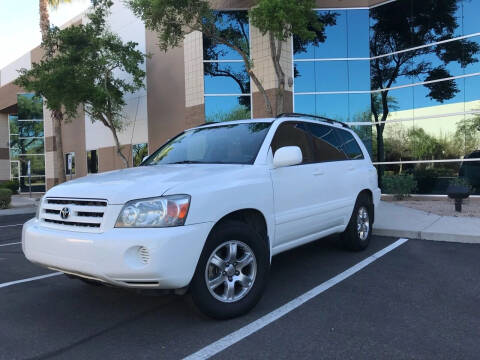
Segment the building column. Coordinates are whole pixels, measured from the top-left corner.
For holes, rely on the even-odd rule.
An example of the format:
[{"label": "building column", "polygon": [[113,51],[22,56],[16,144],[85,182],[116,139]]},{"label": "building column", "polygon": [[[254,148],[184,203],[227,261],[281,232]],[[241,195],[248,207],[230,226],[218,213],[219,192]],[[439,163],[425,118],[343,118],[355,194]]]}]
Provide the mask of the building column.
[{"label": "building column", "polygon": [[[278,81],[271,56],[270,43],[268,35],[263,36],[257,28],[251,25],[250,27],[251,47],[251,55],[254,66],[253,71],[260,81],[266,91],[275,113],[276,103],[276,93],[278,85]],[[285,112],[293,112],[293,81],[292,58],[292,40],[290,39],[282,44],[281,63],[282,70],[284,71],[286,79],[285,90]],[[252,110],[254,119],[271,116],[267,113],[263,96],[253,82],[251,82],[252,92]]]},{"label": "building column", "polygon": [[8,114],[4,113],[0,113],[0,182],[10,180],[10,170],[9,149],[9,133]]},{"label": "building column", "polygon": [[45,147],[45,178],[46,190],[48,190],[54,186],[58,184],[59,180],[56,176],[55,170],[57,165],[55,164],[55,160],[56,144],[54,132],[53,123],[51,116],[51,112],[47,108],[44,101],[43,110],[44,125]]},{"label": "building column", "polygon": [[199,125],[205,122],[204,86],[203,50],[203,37],[202,33],[198,31],[194,31],[186,36],[184,40],[185,83],[185,91],[186,123],[187,127],[191,127]]}]

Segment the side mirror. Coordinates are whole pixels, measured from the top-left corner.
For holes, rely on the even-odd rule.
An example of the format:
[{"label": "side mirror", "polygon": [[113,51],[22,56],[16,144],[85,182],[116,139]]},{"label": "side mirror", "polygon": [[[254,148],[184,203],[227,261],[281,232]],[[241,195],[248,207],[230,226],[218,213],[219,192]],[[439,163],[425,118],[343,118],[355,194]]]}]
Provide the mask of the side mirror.
[{"label": "side mirror", "polygon": [[285,146],[287,147],[282,147],[277,150],[274,155],[273,160],[273,164],[274,168],[284,167],[289,166],[301,164],[303,160],[301,149],[297,146]]}]

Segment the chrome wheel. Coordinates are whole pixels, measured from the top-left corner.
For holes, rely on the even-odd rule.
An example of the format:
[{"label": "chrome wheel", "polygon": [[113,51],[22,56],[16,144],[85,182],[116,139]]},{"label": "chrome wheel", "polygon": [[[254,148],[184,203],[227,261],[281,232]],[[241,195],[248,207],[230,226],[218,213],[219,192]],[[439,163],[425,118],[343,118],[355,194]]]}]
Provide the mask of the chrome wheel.
[{"label": "chrome wheel", "polygon": [[358,209],[357,218],[357,234],[361,241],[365,241],[368,238],[370,230],[370,224],[368,211],[366,207],[363,206]]},{"label": "chrome wheel", "polygon": [[210,256],[207,263],[205,273],[205,280],[208,288],[212,296],[218,300],[226,303],[235,302],[241,299],[250,291],[254,284],[257,270],[257,264],[255,256],[249,246],[242,242],[236,240],[232,240],[223,243],[214,250]]}]

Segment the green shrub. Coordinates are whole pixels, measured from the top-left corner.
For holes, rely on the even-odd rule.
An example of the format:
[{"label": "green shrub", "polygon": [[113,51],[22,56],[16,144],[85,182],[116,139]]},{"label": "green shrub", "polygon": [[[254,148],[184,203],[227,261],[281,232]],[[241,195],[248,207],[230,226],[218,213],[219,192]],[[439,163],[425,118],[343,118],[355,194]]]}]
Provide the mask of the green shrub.
[{"label": "green shrub", "polygon": [[394,195],[396,199],[402,199],[410,194],[416,190],[417,186],[417,181],[415,180],[413,175],[409,174],[407,175],[393,175],[385,176],[382,180],[382,189],[384,193]]},{"label": "green shrub", "polygon": [[9,207],[11,200],[12,191],[9,189],[4,188],[0,188],[0,209],[5,209]]},{"label": "green shrub", "polygon": [[18,194],[19,184],[18,180],[8,180],[10,181],[6,181],[0,184],[0,188],[4,188],[9,189],[12,191],[12,194]]}]

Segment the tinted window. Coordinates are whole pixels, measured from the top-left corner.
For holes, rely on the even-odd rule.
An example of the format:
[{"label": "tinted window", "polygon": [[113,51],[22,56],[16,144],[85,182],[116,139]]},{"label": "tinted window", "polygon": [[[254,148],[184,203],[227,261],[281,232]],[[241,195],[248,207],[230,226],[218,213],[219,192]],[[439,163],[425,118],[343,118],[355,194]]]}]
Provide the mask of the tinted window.
[{"label": "tinted window", "polygon": [[339,129],[335,129],[341,141],[341,147],[343,151],[347,156],[351,160],[364,159],[364,156],[359,145],[351,133],[347,131]]},{"label": "tinted window", "polygon": [[309,135],[308,130],[305,123],[291,122],[285,122],[280,125],[276,132],[271,145],[274,154],[279,148],[287,146],[297,146],[301,149],[303,157],[302,163],[313,163],[313,156],[310,144],[310,139]]},{"label": "tinted window", "polygon": [[202,127],[186,131],[165,144],[146,160],[144,165],[170,164],[201,163],[232,164],[252,164],[254,161],[268,131],[271,124],[264,122],[259,122],[255,123],[246,123],[209,127]]},{"label": "tinted window", "polygon": [[310,124],[313,141],[313,146],[314,156],[315,162],[325,162],[346,160],[347,158],[345,154],[342,150],[340,141],[336,133],[334,128],[329,126],[318,124]]}]

